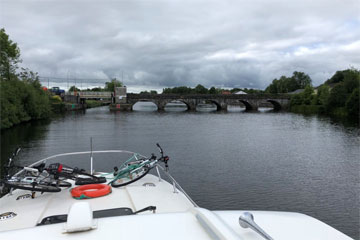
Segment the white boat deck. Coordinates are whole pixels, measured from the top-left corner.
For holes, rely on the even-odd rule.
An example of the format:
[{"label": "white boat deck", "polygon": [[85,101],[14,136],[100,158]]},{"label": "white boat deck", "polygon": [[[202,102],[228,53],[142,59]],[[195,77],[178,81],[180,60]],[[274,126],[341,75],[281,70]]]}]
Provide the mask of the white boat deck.
[{"label": "white boat deck", "polygon": [[[124,187],[116,188],[112,188],[112,193],[102,197],[90,199],[85,199],[79,200],[72,198],[69,189],[63,188],[61,192],[53,193],[42,193],[37,192],[34,199],[28,198],[16,200],[19,196],[30,193],[29,191],[21,190],[20,189],[13,191],[12,195],[6,195],[0,199],[0,213],[13,212],[18,215],[14,218],[0,222],[0,231],[33,227],[40,223],[42,219],[49,216],[67,214],[72,204],[80,201],[89,203],[93,211],[117,208],[130,208],[134,212],[149,206],[156,206],[156,213],[161,213],[184,212],[188,210],[193,206],[189,200],[180,192],[174,194],[173,186],[163,180],[159,181],[158,177],[148,174],[143,178],[135,182]],[[149,214],[152,212],[146,211],[139,214]]]},{"label": "white boat deck", "polygon": [[[12,194],[0,198],[0,213],[14,212],[16,217],[0,220],[0,240],[8,240],[28,238],[45,239],[98,239],[105,238],[128,239],[154,239],[158,240],[183,239],[203,240],[207,239],[226,240],[264,240],[261,236],[249,228],[243,229],[239,224],[239,217],[244,211],[212,211],[194,206],[190,200],[181,192],[175,193],[172,185],[164,180],[160,181],[156,176],[149,174],[143,178],[125,187],[113,188],[111,194],[98,198],[77,200],[72,198],[68,188],[56,193],[36,193],[35,199],[27,198],[16,200],[20,195],[29,194],[29,191],[15,190]],[[256,221],[266,232],[276,240],[352,240],[349,237],[320,221],[308,216],[296,213],[252,211]],[[134,212],[149,206],[156,206],[156,214],[148,211],[137,214],[106,217],[93,219],[91,211],[103,210],[117,208],[130,208]],[[56,215],[68,215],[68,222],[36,226],[42,219]],[[75,209],[80,205],[74,203],[89,203],[90,207],[87,212],[91,217],[86,218],[86,211],[79,214],[73,214],[69,209]],[[89,218],[91,229],[81,230],[70,234],[67,226],[75,225],[75,229],[82,229],[76,225],[85,222]],[[75,216],[76,221],[70,223],[70,219]]]}]

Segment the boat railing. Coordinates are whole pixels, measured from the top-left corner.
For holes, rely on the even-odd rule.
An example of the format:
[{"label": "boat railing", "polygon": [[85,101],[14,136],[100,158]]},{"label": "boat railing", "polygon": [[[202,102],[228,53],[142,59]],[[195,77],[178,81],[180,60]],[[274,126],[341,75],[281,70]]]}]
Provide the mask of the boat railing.
[{"label": "boat railing", "polygon": [[[103,150],[99,151],[91,151],[77,152],[63,153],[50,156],[37,161],[29,165],[28,167],[32,167],[37,165],[41,163],[45,163],[49,160],[51,160],[57,158],[66,156],[79,155],[89,154],[90,158],[90,168],[92,172],[93,168],[93,154],[102,153],[123,153],[133,155],[133,157],[137,158],[138,157],[142,157],[146,158],[143,155],[129,151],[123,150]],[[159,169],[168,177],[171,182],[173,186],[174,193],[178,193],[178,190],[182,192],[189,201],[191,202],[194,207],[198,207],[198,206],[185,191],[175,179],[165,168],[158,164],[155,165],[155,166],[159,181],[162,181],[161,175]],[[14,175],[15,177],[19,175],[25,171],[26,170],[22,169]]]},{"label": "boat railing", "polygon": [[159,180],[160,181],[162,181],[161,175],[159,169],[169,178],[172,182],[174,193],[178,193],[178,190],[180,190],[185,196],[193,205],[194,207],[198,207],[198,206],[185,191],[169,172],[162,167],[161,165],[157,164],[156,165],[156,169]]}]

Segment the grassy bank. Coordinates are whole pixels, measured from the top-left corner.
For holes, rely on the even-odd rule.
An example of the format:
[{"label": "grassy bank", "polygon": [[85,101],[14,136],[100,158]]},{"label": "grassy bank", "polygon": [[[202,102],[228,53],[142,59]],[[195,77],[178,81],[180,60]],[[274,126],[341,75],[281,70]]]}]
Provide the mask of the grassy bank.
[{"label": "grassy bank", "polygon": [[86,108],[92,108],[104,106],[109,104],[100,101],[94,100],[86,100]]},{"label": "grassy bank", "polygon": [[332,117],[341,118],[351,118],[348,120],[356,120],[356,116],[349,115],[348,111],[343,107],[339,107],[334,109],[330,112],[327,112],[324,106],[318,105],[294,105],[296,106],[291,106],[290,111],[290,112],[308,115],[313,114],[327,115]]},{"label": "grassy bank", "polygon": [[295,113],[304,114],[320,114],[324,112],[324,110],[322,106],[316,105],[293,105],[295,106],[291,106],[290,111]]}]

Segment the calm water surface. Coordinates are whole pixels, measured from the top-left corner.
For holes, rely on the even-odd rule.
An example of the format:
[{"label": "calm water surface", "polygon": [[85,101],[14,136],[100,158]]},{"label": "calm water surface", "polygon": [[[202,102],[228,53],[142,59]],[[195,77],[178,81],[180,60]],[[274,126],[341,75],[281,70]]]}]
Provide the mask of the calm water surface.
[{"label": "calm water surface", "polygon": [[[89,138],[93,137],[94,150],[115,149],[124,149],[148,155],[158,153],[154,143],[159,142],[171,158],[170,171],[182,186],[200,206],[214,210],[219,209],[242,209],[288,211],[301,212],[317,218],[342,231],[355,239],[359,239],[359,146],[360,140],[358,128],[346,127],[315,116],[308,117],[289,113],[273,113],[269,112],[255,113],[234,112],[230,113],[146,112],[112,113],[106,107],[88,110],[84,113],[72,113],[63,118],[47,122],[28,123],[2,132],[1,141],[1,159],[2,163],[19,144],[23,149],[18,160],[22,164],[33,162],[41,158],[60,153],[89,150]],[[105,158],[95,163],[96,169],[110,171],[113,167]]]}]

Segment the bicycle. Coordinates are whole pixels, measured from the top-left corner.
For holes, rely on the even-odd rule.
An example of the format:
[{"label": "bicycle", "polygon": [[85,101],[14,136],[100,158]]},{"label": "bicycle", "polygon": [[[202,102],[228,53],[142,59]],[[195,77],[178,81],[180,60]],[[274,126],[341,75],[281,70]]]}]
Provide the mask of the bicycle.
[{"label": "bicycle", "polygon": [[[102,177],[99,177],[86,173],[85,170],[74,168],[69,167],[60,163],[56,163],[50,164],[47,168],[44,162],[36,166],[32,167],[28,167],[18,166],[13,163],[13,159],[17,156],[21,149],[17,149],[14,153],[9,159],[7,166],[5,166],[5,178],[0,181],[3,185],[9,189],[17,189],[28,190],[34,192],[60,192],[62,187],[68,188],[73,185],[65,180],[75,180],[75,185],[81,185],[95,183],[102,183],[106,182],[106,179]],[[10,175],[10,170],[14,168],[23,169],[14,175]]]},{"label": "bicycle", "polygon": [[[148,174],[151,169],[155,167],[158,162],[164,162],[167,170],[168,168],[168,162],[169,158],[168,156],[164,156],[163,151],[158,142],[156,145],[159,149],[161,156],[158,160],[154,154],[149,158],[143,158],[137,159],[136,155],[124,162],[119,168],[115,166],[113,174],[115,178],[108,183],[113,187],[122,187],[137,181],[142,178],[147,174]],[[135,161],[132,159],[135,158]]]}]

